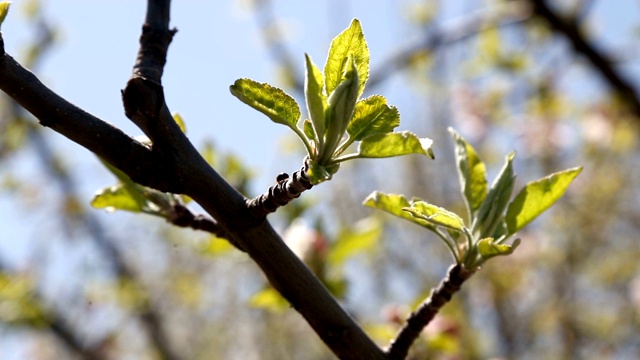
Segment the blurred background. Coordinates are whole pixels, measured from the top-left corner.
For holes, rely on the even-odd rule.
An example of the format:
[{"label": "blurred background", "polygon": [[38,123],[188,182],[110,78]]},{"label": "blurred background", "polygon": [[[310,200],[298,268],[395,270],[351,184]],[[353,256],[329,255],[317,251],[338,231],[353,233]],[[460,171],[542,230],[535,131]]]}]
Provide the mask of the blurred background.
[{"label": "blurred background", "polygon": [[[361,21],[371,54],[371,75],[364,95],[382,94],[401,111],[400,128],[434,140],[435,162],[419,156],[347,162],[331,181],[314,188],[269,218],[288,242],[381,347],[387,345],[409,313],[443,277],[453,261],[443,243],[419,227],[360,205],[373,190],[419,197],[464,214],[455,166],[452,142],[446,128],[452,126],[470,141],[487,164],[490,182],[509,151],[516,149],[517,190],[526,182],[569,167],[585,167],[562,201],[518,235],[524,240],[513,255],[493,260],[470,280],[421,335],[409,358],[417,359],[640,359],[640,215],[638,147],[640,116],[640,4],[636,1],[569,0],[547,1],[335,1],[230,0],[213,2],[173,2],[171,24],[179,29],[170,48],[163,79],[168,106],[184,118],[190,140],[214,162],[214,167],[247,196],[257,196],[274,183],[277,173],[296,171],[302,164],[304,146],[285,128],[232,98],[227,87],[238,78],[247,77],[282,88],[303,104],[302,92],[305,51],[322,67],[331,39],[357,18]],[[159,217],[90,208],[93,193],[117,181],[91,153],[45,128],[3,95],[0,104],[0,359],[330,359],[334,358],[303,320],[269,288],[260,272],[247,256],[205,233],[172,227]],[[145,1],[16,0],[2,29],[7,51],[63,97],[135,137],[141,133],[123,114],[120,93],[131,73],[145,10]]]}]

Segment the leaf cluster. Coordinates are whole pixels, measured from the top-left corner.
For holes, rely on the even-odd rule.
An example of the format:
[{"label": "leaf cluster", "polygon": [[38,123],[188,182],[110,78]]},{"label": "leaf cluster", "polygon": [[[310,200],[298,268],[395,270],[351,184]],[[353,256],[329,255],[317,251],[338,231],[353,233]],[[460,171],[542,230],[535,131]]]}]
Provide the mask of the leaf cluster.
[{"label": "leaf cluster", "polygon": [[460,215],[417,198],[407,200],[403,195],[374,192],[364,201],[364,205],[382,210],[415,223],[433,232],[441,238],[450,250],[457,264],[462,264],[468,269],[473,271],[478,268],[487,260],[495,256],[511,254],[520,243],[520,239],[516,238],[509,245],[508,240],[559,200],[577,175],[582,171],[581,167],[569,169],[551,174],[543,178],[527,183],[512,200],[512,196],[516,176],[513,168],[514,152],[506,156],[505,164],[489,188],[486,178],[486,168],[476,151],[465,139],[452,129],[450,129],[455,145],[457,167],[462,196],[468,211],[467,218],[470,220],[466,223]]},{"label": "leaf cluster", "polygon": [[[432,140],[427,138],[421,138],[407,131],[393,132],[400,122],[398,108],[388,105],[384,96],[374,95],[360,100],[369,76],[369,51],[359,21],[354,19],[348,28],[333,39],[323,72],[316,66],[308,55],[305,55],[306,70],[305,85],[305,96],[307,111],[310,118],[302,120],[300,107],[294,99],[282,90],[265,83],[260,83],[250,79],[238,79],[230,88],[231,93],[244,103],[263,113],[274,122],[291,128],[305,145],[309,159],[308,175],[313,185],[331,179],[332,175],[338,171],[340,163],[357,158],[381,158],[412,154],[421,154],[433,159]],[[360,143],[354,152],[347,151],[356,142]]]}]

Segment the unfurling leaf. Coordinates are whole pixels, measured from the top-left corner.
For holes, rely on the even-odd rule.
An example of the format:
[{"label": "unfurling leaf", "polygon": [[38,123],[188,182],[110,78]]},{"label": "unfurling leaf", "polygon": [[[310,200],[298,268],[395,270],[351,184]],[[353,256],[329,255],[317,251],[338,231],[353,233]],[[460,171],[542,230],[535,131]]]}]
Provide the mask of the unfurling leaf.
[{"label": "unfurling leaf", "polygon": [[359,141],[371,135],[378,134],[385,134],[393,131],[400,124],[400,117],[397,108],[393,106],[388,106],[385,98],[379,95],[375,95],[368,98],[357,101],[353,117],[347,128],[347,132],[352,140]]},{"label": "unfurling leaf", "polygon": [[344,79],[328,98],[329,105],[327,123],[327,128],[324,139],[325,140],[319,162],[325,164],[333,157],[334,153],[343,137],[352,118],[358,98],[358,75],[353,58],[349,57],[351,62],[347,65]]},{"label": "unfurling leaf", "polygon": [[473,147],[461,136],[453,129],[449,127],[449,131],[452,135],[455,143],[456,156],[459,178],[465,201],[469,210],[471,216],[481,205],[487,195],[488,187],[486,177],[486,169],[484,164]]},{"label": "unfurling leaf", "polygon": [[513,169],[513,160],[515,157],[515,151],[506,156],[505,164],[496,178],[482,204],[478,210],[478,214],[473,225],[473,232],[478,233],[481,238],[493,236],[495,231],[504,218],[504,212],[508,205],[512,195],[515,182],[515,173]]},{"label": "unfurling leaf", "polygon": [[435,230],[435,225],[425,220],[413,216],[408,212],[403,210],[403,208],[411,207],[411,203],[402,195],[396,194],[386,194],[381,192],[375,191],[364,200],[363,205],[373,208],[385,211],[396,216],[410,221],[431,230]]},{"label": "unfurling leaf", "polygon": [[381,158],[398,156],[410,154],[421,154],[433,159],[434,155],[431,147],[433,142],[430,138],[419,138],[414,134],[407,131],[402,132],[394,133],[373,135],[366,138],[361,142],[358,148],[358,156],[364,158]]},{"label": "unfurling leaf", "polygon": [[312,123],[319,140],[325,134],[326,128],[326,112],[328,108],[327,96],[323,93],[324,81],[323,75],[307,54],[305,54],[306,66],[306,76],[304,88],[307,108]]},{"label": "unfurling leaf", "polygon": [[432,223],[437,226],[441,226],[453,230],[461,232],[465,232],[465,227],[463,219],[461,217],[454,213],[445,209],[423,201],[416,201],[409,207],[402,209],[415,217]]},{"label": "unfurling leaf", "polygon": [[349,27],[333,39],[331,43],[328,57],[324,69],[326,94],[330,96],[333,91],[343,82],[344,75],[345,62],[349,56],[354,59],[357,69],[359,86],[358,95],[359,97],[362,93],[369,75],[369,66],[370,56],[366,41],[359,21],[355,18],[351,23]]},{"label": "unfurling leaf", "polygon": [[497,244],[493,238],[484,238],[479,241],[477,245],[478,252],[484,260],[488,259],[495,256],[504,255],[508,255],[512,253],[519,246],[520,242],[519,238],[513,241],[512,245],[502,244]]},{"label": "unfurling leaf", "polygon": [[569,185],[582,170],[582,166],[555,173],[543,178],[529,183],[523,188],[509,205],[505,219],[507,224],[509,235],[518,231],[528,224],[554,204],[566,191]]},{"label": "unfurling leaf", "polygon": [[244,103],[263,113],[276,123],[283,124],[291,128],[295,128],[300,117],[301,113],[298,105],[294,99],[282,90],[265,83],[259,83],[250,79],[238,79],[230,88],[231,93]]}]

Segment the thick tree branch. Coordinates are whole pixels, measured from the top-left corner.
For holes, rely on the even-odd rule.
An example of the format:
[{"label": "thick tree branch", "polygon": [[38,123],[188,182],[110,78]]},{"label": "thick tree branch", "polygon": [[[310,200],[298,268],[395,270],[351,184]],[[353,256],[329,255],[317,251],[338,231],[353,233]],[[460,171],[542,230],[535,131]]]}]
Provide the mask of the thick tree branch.
[{"label": "thick tree branch", "polygon": [[280,207],[286,205],[293,200],[299,197],[301,193],[313,187],[306,174],[308,170],[308,164],[306,161],[301,170],[294,172],[290,178],[286,173],[280,174],[276,180],[276,185],[270,187],[267,192],[249,201],[248,205],[254,217],[259,218],[263,218],[268,214],[275,211]]},{"label": "thick tree branch", "polygon": [[398,334],[387,350],[388,358],[392,360],[401,360],[406,358],[410,347],[422,331],[429,323],[443,306],[450,301],[453,295],[460,290],[461,285],[474,273],[464,268],[462,265],[454,265],[449,269],[448,274],[441,282],[438,287],[432,290],[431,294],[415,311],[410,314],[405,325]]},{"label": "thick tree branch", "polygon": [[533,7],[535,15],[547,22],[552,30],[566,38],[572,45],[576,52],[583,55],[595,69],[600,73],[603,78],[618,95],[634,114],[640,119],[640,97],[630,81],[617,71],[613,66],[613,61],[604,53],[597,49],[595,45],[591,43],[585,38],[576,21],[569,19],[563,19],[554,12],[544,0],[528,0]]}]

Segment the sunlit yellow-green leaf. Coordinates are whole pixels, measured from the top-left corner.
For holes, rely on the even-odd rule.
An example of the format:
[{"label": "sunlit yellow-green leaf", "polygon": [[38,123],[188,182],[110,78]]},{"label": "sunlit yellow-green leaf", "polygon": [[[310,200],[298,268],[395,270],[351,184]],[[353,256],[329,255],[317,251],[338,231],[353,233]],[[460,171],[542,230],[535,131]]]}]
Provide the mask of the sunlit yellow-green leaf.
[{"label": "sunlit yellow-green leaf", "polygon": [[359,85],[358,95],[362,94],[367,80],[369,76],[369,66],[370,56],[366,41],[359,21],[355,18],[348,28],[341,33],[332,40],[326,64],[324,69],[326,92],[329,96],[333,91],[343,80],[343,74],[345,67],[345,62],[350,55],[355,61],[358,75]]},{"label": "sunlit yellow-green leaf", "polygon": [[253,295],[249,300],[249,305],[253,307],[260,308],[268,310],[280,312],[289,308],[289,303],[273,288],[269,287],[262,290]]},{"label": "sunlit yellow-green leaf", "polygon": [[403,208],[411,207],[411,203],[402,195],[396,194],[387,194],[377,191],[375,191],[364,200],[363,205],[373,208],[385,211],[398,217],[408,220],[431,230],[435,230],[435,225],[423,219],[414,217],[410,213],[403,210]]},{"label": "sunlit yellow-green leaf", "polygon": [[183,118],[182,117],[179,113],[174,113],[173,116],[174,121],[175,121],[180,128],[183,133],[186,133],[186,125]]},{"label": "sunlit yellow-green leaf", "polygon": [[5,19],[9,11],[10,6],[11,2],[9,1],[2,1],[4,2],[0,2],[0,26],[1,26]]},{"label": "sunlit yellow-green leaf", "polygon": [[265,83],[260,83],[250,79],[238,79],[230,88],[231,93],[244,103],[261,112],[270,118],[274,122],[285,125],[291,128],[295,128],[301,114],[299,107],[295,100],[282,90]]},{"label": "sunlit yellow-green leaf", "polygon": [[514,240],[512,245],[504,244],[496,244],[493,238],[484,238],[479,241],[477,245],[478,253],[485,259],[500,255],[509,255],[519,246],[520,242],[519,238]]},{"label": "sunlit yellow-green leaf", "polygon": [[117,210],[121,210],[133,212],[139,212],[143,211],[144,205],[144,200],[139,196],[132,194],[126,186],[122,184],[118,184],[113,186],[107,187],[100,190],[95,194],[91,204],[94,208],[103,208],[110,212]]},{"label": "sunlit yellow-green leaf", "polygon": [[352,140],[360,141],[371,135],[378,134],[385,134],[394,130],[400,124],[400,117],[397,108],[393,106],[388,106],[385,98],[379,95],[375,95],[361,100],[356,103],[353,117],[347,128],[347,132]]},{"label": "sunlit yellow-green leaf", "polygon": [[414,134],[407,131],[402,132],[385,134],[379,134],[370,136],[361,141],[358,148],[358,156],[364,158],[381,158],[398,156],[410,154],[421,154],[433,159],[434,155],[431,147],[433,142],[430,138],[419,138]]},{"label": "sunlit yellow-green leaf", "polygon": [[463,219],[456,214],[443,208],[437,206],[423,201],[417,201],[413,203],[410,206],[402,209],[415,217],[432,223],[437,226],[441,226],[453,230],[463,232],[465,229],[465,225]]},{"label": "sunlit yellow-green leaf", "polygon": [[376,219],[372,218],[367,218],[355,224],[354,228],[347,228],[342,230],[339,234],[336,241],[328,255],[328,260],[333,266],[342,264],[352,256],[358,253],[373,249],[382,235],[383,229],[382,223]]},{"label": "sunlit yellow-green leaf", "polygon": [[582,171],[582,167],[578,167],[558,172],[538,180],[530,182],[523,188],[509,205],[505,219],[508,227],[508,232],[512,234],[518,231],[528,224],[554,204],[566,191],[568,187],[578,174]]},{"label": "sunlit yellow-green leaf", "polygon": [[455,143],[456,157],[458,168],[459,179],[470,214],[474,212],[480,207],[488,192],[488,187],[486,177],[486,169],[484,164],[473,147],[461,136],[453,129],[449,127],[449,131],[452,135]]}]

